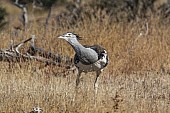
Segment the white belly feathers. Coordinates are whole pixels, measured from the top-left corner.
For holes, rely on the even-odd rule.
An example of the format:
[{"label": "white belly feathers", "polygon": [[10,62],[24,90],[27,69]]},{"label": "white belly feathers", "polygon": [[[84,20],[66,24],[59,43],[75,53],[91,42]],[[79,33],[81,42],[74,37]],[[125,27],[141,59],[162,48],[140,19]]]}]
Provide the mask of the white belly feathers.
[{"label": "white belly feathers", "polygon": [[105,64],[104,61],[105,63],[105,59],[101,59],[96,62],[92,64],[88,65],[83,64],[80,62],[79,61],[76,65],[77,68],[80,68],[78,69],[84,72],[89,72],[96,71],[100,70],[104,68]]}]

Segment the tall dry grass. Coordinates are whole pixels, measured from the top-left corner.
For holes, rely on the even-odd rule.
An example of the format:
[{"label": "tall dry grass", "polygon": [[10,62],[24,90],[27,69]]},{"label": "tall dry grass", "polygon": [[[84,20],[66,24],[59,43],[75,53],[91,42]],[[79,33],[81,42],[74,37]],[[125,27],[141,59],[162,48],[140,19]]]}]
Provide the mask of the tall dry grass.
[{"label": "tall dry grass", "polygon": [[55,28],[49,27],[48,32],[45,37],[43,26],[36,23],[36,22],[30,26],[26,32],[20,31],[17,37],[14,37],[12,33],[13,29],[7,29],[0,34],[1,40],[0,48],[5,48],[9,47],[10,37],[14,38],[16,43],[27,38],[32,34],[36,34],[37,40],[36,45],[54,53],[62,53],[62,55],[68,55],[73,58],[74,52],[73,50],[65,41],[55,38],[59,35],[69,31],[74,32],[83,37],[81,43],[90,45],[95,44],[99,44],[106,48],[109,55],[109,65],[104,70],[99,79],[99,87],[98,94],[95,94],[93,86],[95,75],[94,73],[83,74],[79,88],[75,89],[76,72],[69,71],[58,67],[42,67],[43,64],[35,61],[30,62],[18,63],[13,64],[13,68],[9,70],[8,63],[4,62],[1,62],[0,75],[0,112],[5,113],[21,113],[24,111],[30,111],[34,107],[38,106],[42,108],[45,113],[77,112],[80,113],[84,112],[97,113],[130,112],[163,112],[165,113],[170,111],[170,79],[169,75],[170,65],[170,55],[169,48],[170,50],[169,26],[159,24],[158,19],[152,18],[148,21],[149,27],[149,31],[147,35],[139,35],[144,29],[143,25],[146,21],[142,21],[125,24],[121,23],[115,23],[109,24],[107,16],[103,22],[94,19],[90,21],[85,19],[84,22],[80,23],[75,27],[71,28]]}]

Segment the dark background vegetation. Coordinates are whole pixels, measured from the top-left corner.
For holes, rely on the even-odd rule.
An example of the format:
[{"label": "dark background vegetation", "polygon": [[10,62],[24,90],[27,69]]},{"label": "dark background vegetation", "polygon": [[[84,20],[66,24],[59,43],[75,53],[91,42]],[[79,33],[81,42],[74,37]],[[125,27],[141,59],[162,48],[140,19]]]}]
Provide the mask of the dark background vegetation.
[{"label": "dark background vegetation", "polygon": [[[19,3],[22,4],[31,10],[32,8],[30,9],[31,5],[32,5],[36,6],[33,8],[38,7],[50,12],[49,13],[48,17],[49,19],[51,15],[51,10],[53,10],[56,8],[61,7],[61,6],[65,8],[65,10],[60,12],[59,10],[57,15],[53,15],[53,16],[58,25],[62,26],[67,24],[68,26],[77,24],[79,22],[77,21],[82,21],[85,17],[91,20],[93,18],[99,19],[100,21],[104,21],[101,19],[105,18],[102,16],[109,16],[109,19],[110,23],[115,22],[124,22],[124,23],[128,22],[137,21],[141,19],[147,19],[153,16],[159,17],[161,22],[165,23],[169,23],[170,8],[170,4],[168,1],[152,0],[94,0],[90,1],[80,0],[33,0],[19,0]],[[6,24],[5,16],[7,16],[6,9],[2,6],[1,5],[0,14],[0,21],[1,27]],[[12,4],[14,4],[15,0],[11,0],[10,2],[9,0],[5,3]],[[47,25],[48,23],[48,19],[47,18],[46,23]],[[105,13],[105,15],[102,14]]]}]

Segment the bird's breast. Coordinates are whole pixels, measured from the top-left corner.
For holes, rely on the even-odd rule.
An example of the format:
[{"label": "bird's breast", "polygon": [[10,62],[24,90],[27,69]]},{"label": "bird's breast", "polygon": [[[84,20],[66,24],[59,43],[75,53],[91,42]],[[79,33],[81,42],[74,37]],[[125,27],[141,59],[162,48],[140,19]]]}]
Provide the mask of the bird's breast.
[{"label": "bird's breast", "polygon": [[92,64],[88,65],[83,64],[81,61],[77,62],[77,64],[75,64],[78,69],[83,71],[84,72],[89,72],[101,70],[105,67],[104,66],[103,62],[100,61],[102,60],[98,60],[98,61]]}]

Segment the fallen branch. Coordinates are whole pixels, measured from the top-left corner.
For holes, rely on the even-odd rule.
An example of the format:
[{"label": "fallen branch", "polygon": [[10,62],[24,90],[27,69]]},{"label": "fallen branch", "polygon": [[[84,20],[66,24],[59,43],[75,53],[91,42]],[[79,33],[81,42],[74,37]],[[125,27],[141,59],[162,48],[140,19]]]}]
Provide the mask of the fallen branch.
[{"label": "fallen branch", "polygon": [[[32,35],[32,37],[28,39],[23,41],[20,43],[13,46],[11,47],[13,48],[7,49],[1,49],[0,52],[0,61],[15,62],[24,62],[30,60],[35,60],[40,62],[45,63],[45,66],[50,65],[60,66],[68,68],[73,66],[72,59],[66,56],[62,56],[59,54],[54,54],[48,51],[45,51],[44,49],[36,47],[34,41],[35,43],[35,37],[36,39],[35,35]],[[30,46],[27,51],[26,53],[22,53],[20,52],[20,48],[25,44],[29,42],[31,42]]]}]

